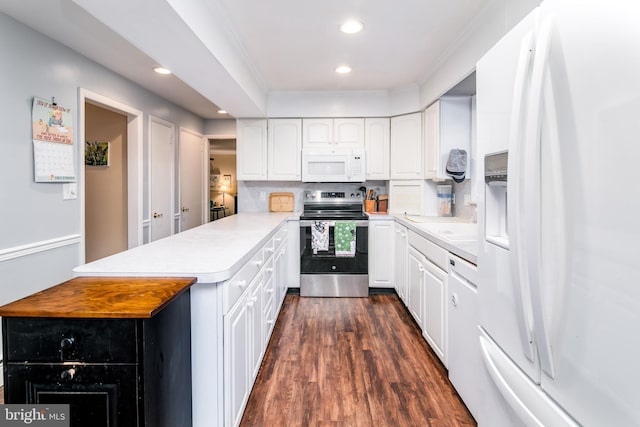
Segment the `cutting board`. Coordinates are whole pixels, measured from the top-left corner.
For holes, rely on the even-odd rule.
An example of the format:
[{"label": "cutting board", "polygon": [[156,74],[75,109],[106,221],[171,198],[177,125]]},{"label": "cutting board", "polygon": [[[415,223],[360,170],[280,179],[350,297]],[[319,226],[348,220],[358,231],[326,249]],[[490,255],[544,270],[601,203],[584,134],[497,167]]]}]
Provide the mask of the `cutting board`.
[{"label": "cutting board", "polygon": [[294,208],[294,194],[291,192],[275,192],[269,194],[269,210],[272,212],[293,212]]}]

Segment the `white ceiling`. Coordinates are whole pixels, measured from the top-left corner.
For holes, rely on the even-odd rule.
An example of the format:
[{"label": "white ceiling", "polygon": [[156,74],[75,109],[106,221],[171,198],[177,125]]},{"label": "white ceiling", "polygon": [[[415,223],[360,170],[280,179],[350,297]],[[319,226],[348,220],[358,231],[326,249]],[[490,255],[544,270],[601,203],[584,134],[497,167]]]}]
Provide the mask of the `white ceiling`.
[{"label": "white ceiling", "polygon": [[[0,11],[20,21],[144,87],[205,118],[219,118],[216,103],[236,115],[243,111],[242,101],[257,111],[264,110],[264,100],[270,91],[342,91],[387,90],[422,84],[489,0],[325,0],[318,2],[303,0],[114,0],[107,2],[88,0],[0,0]],[[344,35],[337,28],[346,18],[357,18],[365,24],[364,32],[354,35]],[[156,75],[149,70],[158,65],[168,65],[176,74],[168,78]],[[340,64],[349,64],[354,71],[348,75],[338,75],[333,70]],[[48,13],[34,13],[35,9]]]}]

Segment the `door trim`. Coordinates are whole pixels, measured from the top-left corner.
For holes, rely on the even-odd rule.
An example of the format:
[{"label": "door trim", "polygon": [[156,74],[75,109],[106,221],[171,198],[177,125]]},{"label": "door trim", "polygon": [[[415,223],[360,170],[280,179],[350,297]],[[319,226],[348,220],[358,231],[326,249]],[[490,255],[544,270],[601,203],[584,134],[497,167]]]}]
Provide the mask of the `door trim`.
[{"label": "door trim", "polygon": [[78,192],[81,210],[80,221],[81,239],[79,257],[79,264],[85,264],[85,203],[86,199],[85,194],[84,152],[85,128],[85,102],[125,115],[127,119],[127,172],[128,176],[127,191],[127,198],[128,212],[127,219],[128,249],[143,244],[143,115],[142,111],[83,88],[79,88],[78,105],[79,116],[78,131],[82,138],[78,145],[79,172],[81,187]]}]

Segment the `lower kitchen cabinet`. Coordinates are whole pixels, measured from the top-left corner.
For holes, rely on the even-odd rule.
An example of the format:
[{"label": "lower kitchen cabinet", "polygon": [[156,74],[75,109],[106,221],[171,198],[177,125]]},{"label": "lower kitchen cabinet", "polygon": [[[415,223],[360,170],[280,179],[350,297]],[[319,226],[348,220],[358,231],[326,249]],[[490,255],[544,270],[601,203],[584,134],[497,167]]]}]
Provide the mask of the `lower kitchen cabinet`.
[{"label": "lower kitchen cabinet", "polygon": [[284,225],[239,271],[236,275],[223,285],[229,298],[227,298],[223,318],[223,376],[224,426],[235,426],[239,425],[267,346],[279,311],[286,293],[288,233],[287,225]]},{"label": "lower kitchen cabinet", "polygon": [[[70,427],[99,426],[151,426],[156,427],[191,426],[191,381],[190,292],[180,288],[191,285],[195,279],[131,278],[77,278],[1,308],[3,333],[5,404],[70,404]],[[139,298],[147,298],[156,309],[138,311]],[[166,291],[171,287],[176,293],[168,300]],[[169,286],[159,290],[161,281]]]},{"label": "lower kitchen cabinet", "polygon": [[394,227],[394,242],[393,246],[394,256],[394,279],[397,293],[406,306],[407,304],[407,263],[408,251],[407,228],[395,222]]},{"label": "lower kitchen cabinet", "polygon": [[446,301],[447,295],[447,273],[442,270],[431,262],[427,260],[423,266],[424,288],[424,306],[423,335],[434,351],[447,367],[447,305]]},{"label": "lower kitchen cabinet", "polygon": [[424,300],[423,296],[425,289],[424,281],[425,277],[424,273],[426,260],[422,254],[418,252],[415,248],[409,247],[407,263],[408,268],[407,271],[408,292],[407,297],[407,306],[411,314],[418,325],[422,329],[424,324],[423,319],[424,310],[423,309]]},{"label": "lower kitchen cabinet", "polygon": [[391,250],[394,240],[394,221],[385,219],[371,219],[369,222],[369,231],[368,235],[369,241],[368,265],[369,287],[394,288],[394,270],[393,266],[394,258]]}]

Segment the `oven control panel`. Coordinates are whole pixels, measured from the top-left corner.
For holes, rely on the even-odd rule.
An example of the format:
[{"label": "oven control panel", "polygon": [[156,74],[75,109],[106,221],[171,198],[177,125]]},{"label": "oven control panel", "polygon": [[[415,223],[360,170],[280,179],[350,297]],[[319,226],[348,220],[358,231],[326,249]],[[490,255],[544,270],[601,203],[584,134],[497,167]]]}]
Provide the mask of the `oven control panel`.
[{"label": "oven control panel", "polygon": [[337,202],[344,201],[353,202],[351,201],[356,201],[361,202],[364,198],[364,194],[360,191],[325,191],[320,190],[316,191],[304,191],[304,199],[305,203],[312,201],[320,201],[324,202],[331,201]]}]

